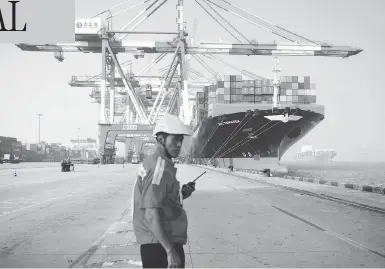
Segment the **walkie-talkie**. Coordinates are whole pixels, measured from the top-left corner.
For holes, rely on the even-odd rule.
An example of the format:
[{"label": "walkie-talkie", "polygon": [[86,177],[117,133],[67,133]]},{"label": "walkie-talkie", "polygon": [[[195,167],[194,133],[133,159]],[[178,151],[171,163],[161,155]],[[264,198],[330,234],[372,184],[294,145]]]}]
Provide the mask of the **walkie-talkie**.
[{"label": "walkie-talkie", "polygon": [[[185,185],[191,185],[189,186],[193,185],[194,186],[195,185],[195,181],[197,180],[207,172],[206,170],[205,172],[204,172],[196,178],[191,182],[189,182]],[[182,187],[182,195],[184,196],[185,195],[185,191]]]}]

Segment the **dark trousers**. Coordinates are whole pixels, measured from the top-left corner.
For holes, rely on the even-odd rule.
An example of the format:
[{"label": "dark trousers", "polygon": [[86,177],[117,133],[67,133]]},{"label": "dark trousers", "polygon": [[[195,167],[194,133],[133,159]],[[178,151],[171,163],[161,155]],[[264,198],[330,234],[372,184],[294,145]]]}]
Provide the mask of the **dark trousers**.
[{"label": "dark trousers", "polygon": [[[158,244],[144,244],[140,246],[141,256],[143,268],[168,268],[167,254],[165,250],[161,244],[157,243]],[[180,258],[182,263],[182,267],[180,268],[185,268],[185,255],[183,247],[183,245],[181,244],[174,243],[174,246],[176,251]]]}]

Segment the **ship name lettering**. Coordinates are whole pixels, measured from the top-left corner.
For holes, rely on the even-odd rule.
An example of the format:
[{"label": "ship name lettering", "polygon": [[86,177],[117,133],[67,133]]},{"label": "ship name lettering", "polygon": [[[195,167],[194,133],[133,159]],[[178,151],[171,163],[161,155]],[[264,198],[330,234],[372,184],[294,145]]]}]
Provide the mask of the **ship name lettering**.
[{"label": "ship name lettering", "polygon": [[240,123],[240,121],[238,120],[232,120],[234,121],[230,121],[219,123],[220,126],[230,124]]}]

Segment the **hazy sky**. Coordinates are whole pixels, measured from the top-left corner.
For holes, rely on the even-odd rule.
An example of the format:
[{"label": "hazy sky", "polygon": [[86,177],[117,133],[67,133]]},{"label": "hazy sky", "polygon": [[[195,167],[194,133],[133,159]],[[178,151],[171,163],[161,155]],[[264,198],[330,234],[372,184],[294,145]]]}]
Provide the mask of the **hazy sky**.
[{"label": "hazy sky", "polygon": [[[356,0],[277,0],[273,1],[263,0],[235,0],[231,1],[253,13],[284,28],[313,40],[327,41],[335,45],[346,45],[365,49],[359,55],[346,59],[330,57],[280,57],[282,76],[310,76],[317,85],[317,103],[325,105],[326,116],[324,121],[288,151],[285,157],[291,157],[302,145],[311,144],[317,147],[331,147],[337,150],[337,160],[364,160],[385,161],[385,144],[383,144],[385,114],[382,109],[385,104],[384,76],[385,72],[385,1],[381,0],[360,1]],[[101,69],[101,54],[94,55],[77,53],[66,53],[64,62],[60,63],[54,58],[52,53],[24,52],[10,44],[0,44],[0,123],[0,135],[15,137],[24,142],[36,142],[38,138],[38,113],[42,113],[41,124],[41,139],[50,142],[59,142],[69,145],[69,139],[77,137],[77,128],[81,128],[79,136],[97,138],[99,114],[99,105],[91,103],[90,93],[92,89],[70,87],[68,83],[73,75],[92,75],[99,74]],[[194,19],[198,20],[196,40],[215,41],[235,41],[231,36],[199,7],[194,0],[185,0],[185,19],[190,30]],[[176,31],[176,0],[169,0],[162,8],[135,30]],[[219,56],[223,59],[265,77],[272,77],[273,60],[269,56]],[[225,15],[243,34],[260,42],[285,42],[281,38],[263,30],[231,14]],[[89,17],[124,1],[120,0],[102,1],[98,0],[76,0],[76,18]],[[119,55],[120,61],[132,59],[134,63],[133,70],[137,72],[153,59],[154,55],[148,55],[143,59],[136,60],[130,55]],[[144,5],[117,17],[114,23],[116,30],[143,9]],[[216,62],[207,60],[211,67],[216,69],[221,74],[239,73]],[[130,40],[171,40],[170,36],[133,36]],[[171,58],[169,54],[152,72],[167,65]],[[193,67],[208,74],[198,63],[192,62]]]}]

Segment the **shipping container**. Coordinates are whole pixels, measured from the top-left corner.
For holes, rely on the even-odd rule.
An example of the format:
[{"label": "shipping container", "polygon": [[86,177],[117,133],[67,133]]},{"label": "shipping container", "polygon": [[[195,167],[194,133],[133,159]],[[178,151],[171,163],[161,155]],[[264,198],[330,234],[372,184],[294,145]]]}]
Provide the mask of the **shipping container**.
[{"label": "shipping container", "polygon": [[281,88],[279,92],[281,95],[286,95],[286,91],[288,90],[284,89]]},{"label": "shipping container", "polygon": [[225,99],[223,94],[218,94],[216,97],[216,101],[221,102],[223,102]]},{"label": "shipping container", "polygon": [[268,94],[274,94],[274,87],[270,86],[266,88],[268,88]]},{"label": "shipping container", "polygon": [[242,88],[236,88],[235,91],[236,89],[236,94],[239,95],[243,94],[242,93]]},{"label": "shipping container", "polygon": [[292,76],[292,82],[294,83],[298,83],[298,76]]},{"label": "shipping container", "polygon": [[293,81],[292,82],[292,77],[290,76],[286,76],[286,82],[288,83],[292,83]]},{"label": "shipping container", "polygon": [[316,99],[317,99],[315,95],[314,95],[312,96],[311,97],[311,103],[316,103]]},{"label": "shipping container", "polygon": [[236,82],[232,82],[234,81],[230,82],[230,88],[236,88]]},{"label": "shipping container", "polygon": [[304,78],[304,82],[307,83],[311,84],[310,83],[310,76],[305,76]]},{"label": "shipping container", "polygon": [[293,96],[297,96],[298,95],[298,91],[300,90],[292,90],[292,94]]},{"label": "shipping container", "polygon": [[298,83],[304,83],[304,77],[302,76],[298,76]]},{"label": "shipping container", "polygon": [[242,86],[242,81],[238,82],[236,82],[236,88],[241,89],[243,85]]},{"label": "shipping container", "polygon": [[229,81],[225,81],[224,84],[224,88],[230,88],[231,86],[231,82]]},{"label": "shipping container", "polygon": [[287,102],[292,102],[292,100],[293,96],[287,96]]},{"label": "shipping container", "polygon": [[268,86],[274,86],[274,80],[270,79],[272,80],[268,80]]},{"label": "shipping container", "polygon": [[310,89],[310,84],[312,83],[308,82],[305,81],[304,85],[304,89]]},{"label": "shipping container", "polygon": [[305,94],[306,96],[310,96],[311,94],[311,90],[305,90]]},{"label": "shipping container", "polygon": [[305,95],[305,90],[298,90],[298,95]]},{"label": "shipping container", "polygon": [[236,81],[238,82],[242,82],[242,75],[236,75]]},{"label": "shipping container", "polygon": [[259,88],[262,87],[262,81],[260,80],[255,80],[255,82],[254,86],[258,88],[259,86]]},{"label": "shipping container", "polygon": [[305,101],[305,96],[303,95],[299,95],[298,98],[299,103],[304,103]]},{"label": "shipping container", "polygon": [[230,95],[226,94],[224,96],[224,101],[230,101]]},{"label": "shipping container", "polygon": [[298,103],[299,99],[298,96],[292,96],[292,102],[294,103]]},{"label": "shipping container", "polygon": [[282,83],[286,82],[286,77],[285,76],[281,76],[280,79],[281,84]]},{"label": "shipping container", "polygon": [[310,89],[312,90],[316,90],[316,84],[314,83],[310,83]]},{"label": "shipping container", "polygon": [[272,102],[272,98],[273,99],[271,95],[263,95],[262,97],[262,101]]},{"label": "shipping container", "polygon": [[225,94],[225,92],[224,88],[218,88],[216,91],[217,96],[219,94]]},{"label": "shipping container", "polygon": [[290,96],[294,93],[291,92],[294,90],[286,90],[286,95]]},{"label": "shipping container", "polygon": [[261,95],[262,93],[262,88],[255,88],[254,91],[255,91],[255,95]]},{"label": "shipping container", "polygon": [[304,83],[298,83],[298,89],[304,89]]},{"label": "shipping container", "polygon": [[231,88],[225,88],[224,91],[225,96],[226,95],[230,95],[231,94],[230,89]]},{"label": "shipping container", "polygon": [[317,95],[316,90],[310,90],[310,95],[312,96],[316,96]]},{"label": "shipping container", "polygon": [[225,83],[226,82],[230,82],[230,75],[225,75],[224,78]]},{"label": "shipping container", "polygon": [[261,102],[262,100],[262,96],[258,95],[255,95],[254,97],[254,101],[257,102]]},{"label": "shipping container", "polygon": [[254,87],[249,87],[248,92],[249,94],[254,95],[255,93]]},{"label": "shipping container", "polygon": [[230,75],[230,80],[231,82],[235,82],[236,80],[236,76],[234,75]]},{"label": "shipping container", "polygon": [[298,89],[298,83],[292,83],[291,89]]},{"label": "shipping container", "polygon": [[236,89],[235,88],[231,88],[230,91],[230,95],[236,95]]},{"label": "shipping container", "polygon": [[262,81],[262,87],[266,87],[269,86],[269,80],[265,79],[263,80]]},{"label": "shipping container", "polygon": [[217,83],[217,87],[220,88],[224,88],[225,86],[224,85],[224,81],[218,81]]},{"label": "shipping container", "polygon": [[282,94],[279,98],[280,101],[286,102],[287,100],[287,96],[283,95]]}]

